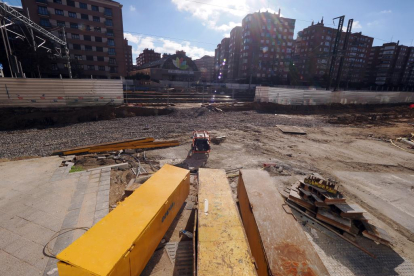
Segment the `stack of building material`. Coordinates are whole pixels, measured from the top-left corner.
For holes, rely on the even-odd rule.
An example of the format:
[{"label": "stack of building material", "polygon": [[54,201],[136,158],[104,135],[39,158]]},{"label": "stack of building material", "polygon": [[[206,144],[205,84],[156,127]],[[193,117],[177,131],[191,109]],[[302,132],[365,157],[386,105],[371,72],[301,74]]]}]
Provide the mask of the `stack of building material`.
[{"label": "stack of building material", "polygon": [[106,143],[100,144],[91,145],[68,149],[55,151],[52,155],[68,155],[75,154],[92,153],[96,153],[110,151],[114,151],[126,149],[137,149],[160,148],[165,147],[178,146],[179,142],[175,140],[167,141],[159,141],[155,142],[155,139],[151,137],[148,138],[134,139]]},{"label": "stack of building material", "polygon": [[335,183],[325,180],[320,176],[310,175],[303,181],[299,181],[292,186],[288,197],[288,201],[295,203],[306,210],[306,213],[327,224],[334,227],[342,232],[345,232],[353,236],[361,235],[375,241],[390,246],[391,240],[385,230],[376,227],[369,223],[369,218],[366,214],[366,211],[356,204],[350,204],[346,203],[346,198],[339,192]]}]

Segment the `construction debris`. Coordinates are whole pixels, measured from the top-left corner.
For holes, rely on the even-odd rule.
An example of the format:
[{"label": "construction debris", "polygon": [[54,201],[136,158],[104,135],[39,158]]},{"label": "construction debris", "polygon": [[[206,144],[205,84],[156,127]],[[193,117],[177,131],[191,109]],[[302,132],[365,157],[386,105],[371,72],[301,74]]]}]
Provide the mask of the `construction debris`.
[{"label": "construction debris", "polygon": [[294,126],[280,125],[276,125],[283,133],[288,134],[295,134],[304,135],[307,133],[298,127]]},{"label": "construction debris", "polygon": [[175,140],[165,141],[160,141],[154,142],[155,139],[151,137],[146,138],[127,140],[107,143],[91,145],[69,149],[61,150],[53,152],[53,155],[67,155],[74,154],[97,153],[111,151],[115,151],[127,149],[137,149],[158,148],[175,146],[179,146],[179,142]]},{"label": "construction debris", "polygon": [[338,186],[333,182],[322,178],[318,175],[310,175],[303,180],[305,181],[299,181],[293,185],[287,198],[291,205],[295,204],[306,210],[306,214],[334,228],[342,234],[346,234],[352,236],[361,235],[382,244],[390,246],[391,242],[391,238],[384,230],[374,226],[368,222],[369,218],[366,214],[366,211],[357,204],[350,204],[346,203],[346,198],[338,190]]}]

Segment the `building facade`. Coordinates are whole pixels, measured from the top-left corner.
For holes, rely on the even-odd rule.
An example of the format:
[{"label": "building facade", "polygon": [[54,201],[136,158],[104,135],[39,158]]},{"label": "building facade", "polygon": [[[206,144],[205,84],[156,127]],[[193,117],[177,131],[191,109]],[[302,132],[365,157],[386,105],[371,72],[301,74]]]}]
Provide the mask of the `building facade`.
[{"label": "building facade", "polygon": [[[322,21],[312,25],[299,32],[296,40],[293,58],[294,68],[299,76],[299,80],[302,84],[309,85],[325,85],[327,81],[337,30],[337,29],[324,26],[323,19]],[[368,65],[369,55],[373,42],[373,38],[366,36],[361,33],[352,33],[349,37],[347,49],[345,54],[341,78],[342,82],[359,84],[364,82]],[[346,33],[342,32],[338,48],[338,52],[342,49]],[[340,59],[338,55],[334,69],[333,76],[334,79],[337,75]]]},{"label": "building facade", "polygon": [[214,65],[214,73],[213,82],[216,82],[220,79],[218,79],[220,67],[220,62],[221,48],[221,44],[218,44],[215,50]]},{"label": "building facade", "polygon": [[124,41],[124,45],[125,61],[125,65],[127,73],[128,77],[130,73],[132,70],[133,72],[133,65],[132,50],[132,46],[128,44],[128,41],[125,37]]},{"label": "building facade", "polygon": [[227,79],[228,82],[233,82],[239,79],[240,73],[240,66],[239,61],[240,61],[242,38],[242,28],[241,26],[237,26],[232,29],[230,33],[229,50],[228,68]]},{"label": "building facade", "polygon": [[138,57],[136,59],[136,63],[138,67],[142,66],[145,64],[161,59],[161,55],[160,53],[156,53],[153,49],[146,49],[148,48],[144,49],[142,53],[140,53]]},{"label": "building facade", "polygon": [[385,43],[381,46],[373,47],[373,48],[370,54],[369,66],[367,74],[367,80],[370,85],[389,86],[412,86],[414,79],[413,73],[414,57],[414,47],[410,47],[402,45],[399,45],[399,42],[394,42],[390,43]]},{"label": "building facade", "polygon": [[225,82],[227,79],[228,70],[229,58],[229,50],[230,38],[223,38],[220,44],[220,54],[218,60],[218,72],[217,81],[221,82]]},{"label": "building facade", "polygon": [[201,76],[200,80],[204,82],[212,82],[212,81],[214,77],[214,62],[215,58],[214,57],[205,55],[202,58],[194,60],[194,62],[197,66],[199,71],[201,72]]},{"label": "building facade", "polygon": [[291,61],[293,44],[293,39],[295,24],[295,19],[284,18],[280,16],[280,9],[278,14],[266,12],[259,12],[247,15],[242,22],[242,39],[241,54],[240,77],[247,80],[251,76],[258,81],[271,81],[278,84],[284,83],[288,80],[289,66]]},{"label": "building facade", "polygon": [[[46,29],[61,27],[65,27],[65,29],[70,55],[76,62],[73,66],[83,71],[79,77],[90,78],[118,78],[126,76],[127,69],[126,68],[124,48],[123,26],[122,13],[122,5],[118,2],[107,0],[84,0],[80,1],[64,0],[22,0],[23,10],[28,10],[32,20]],[[56,73],[68,77],[67,69],[65,63],[57,62],[55,68]],[[63,30],[52,31],[61,38],[63,38]]]}]

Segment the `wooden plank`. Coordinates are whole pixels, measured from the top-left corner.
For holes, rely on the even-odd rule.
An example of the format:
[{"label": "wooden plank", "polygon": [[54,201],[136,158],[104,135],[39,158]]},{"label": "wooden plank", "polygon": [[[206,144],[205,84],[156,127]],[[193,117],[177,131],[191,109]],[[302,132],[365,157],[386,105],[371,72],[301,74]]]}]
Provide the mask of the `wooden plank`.
[{"label": "wooden plank", "polygon": [[318,209],[317,215],[317,219],[319,219],[329,224],[345,231],[350,232],[351,228],[351,220],[346,218],[343,218],[329,211],[322,209]]},{"label": "wooden plank", "polygon": [[238,197],[240,210],[252,252],[258,268],[258,275],[329,275],[329,274],[314,248],[307,238],[300,225],[295,219],[291,213],[290,207],[284,204],[284,201],[277,191],[274,179],[270,177],[266,171],[258,170],[241,170],[238,182]]},{"label": "wooden plank", "polygon": [[336,204],[334,205],[337,209],[339,212],[341,217],[347,218],[351,218],[356,219],[361,218],[363,213],[367,212],[357,204],[348,204],[344,203],[346,204]]},{"label": "wooden plank", "polygon": [[365,221],[362,221],[363,224],[366,230],[362,231],[363,236],[364,236],[370,239],[386,245],[390,245],[392,241],[392,239],[387,232],[383,229],[375,226]]},{"label": "wooden plank", "polygon": [[315,211],[316,209],[316,208],[311,202],[306,200],[299,195],[298,192],[293,189],[291,189],[291,191],[289,195],[288,199],[309,210],[311,211]]},{"label": "wooden plank", "polygon": [[199,201],[198,218],[197,276],[226,275],[257,275],[250,249],[237,206],[233,198],[231,189],[224,170],[208,169],[199,168],[199,188],[198,195]]},{"label": "wooden plank", "polygon": [[277,125],[277,126],[283,133],[288,134],[295,134],[304,135],[307,133],[298,127],[294,126],[281,125]]},{"label": "wooden plank", "polygon": [[155,148],[170,147],[175,146],[179,146],[179,142],[174,140],[175,141],[155,142],[147,143],[143,143],[133,146],[117,146],[111,147],[113,146],[102,148],[95,149],[91,149],[87,152],[92,153],[96,153],[110,151],[126,149],[136,149]]},{"label": "wooden plank", "polygon": [[55,151],[51,154],[54,155],[67,155],[72,154],[69,152],[78,153],[87,152],[89,149],[95,147],[112,145],[119,144],[126,144],[132,142],[137,142],[144,143],[153,142],[155,139],[151,137],[146,138],[132,139],[126,140],[116,141],[105,143],[89,145],[78,147],[67,149]]}]

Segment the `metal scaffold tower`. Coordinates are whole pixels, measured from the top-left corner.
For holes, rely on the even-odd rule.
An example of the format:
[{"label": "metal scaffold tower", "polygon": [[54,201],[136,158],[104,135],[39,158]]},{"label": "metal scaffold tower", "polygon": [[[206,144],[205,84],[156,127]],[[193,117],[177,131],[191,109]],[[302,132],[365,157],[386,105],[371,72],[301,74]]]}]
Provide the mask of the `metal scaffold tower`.
[{"label": "metal scaffold tower", "polygon": [[[8,41],[7,36],[7,31],[18,35],[20,35],[6,28],[11,25],[18,21],[22,23],[32,31],[35,31],[40,34],[47,39],[60,45],[64,47],[65,51],[65,56],[67,59],[67,65],[69,73],[69,77],[72,78],[72,72],[70,62],[70,58],[69,51],[66,40],[66,36],[64,27],[62,27],[63,35],[63,40],[43,28],[19,12],[0,0],[0,29],[5,45],[10,49],[10,46],[5,44],[9,42]],[[51,50],[44,46],[45,41],[46,40],[37,36],[35,37],[43,41],[36,47],[39,48],[44,48],[51,52]],[[56,55],[61,56],[60,48],[56,48]],[[33,42],[35,50],[36,46]],[[32,38],[34,42],[34,35]],[[10,67],[10,60],[9,65]]]}]

